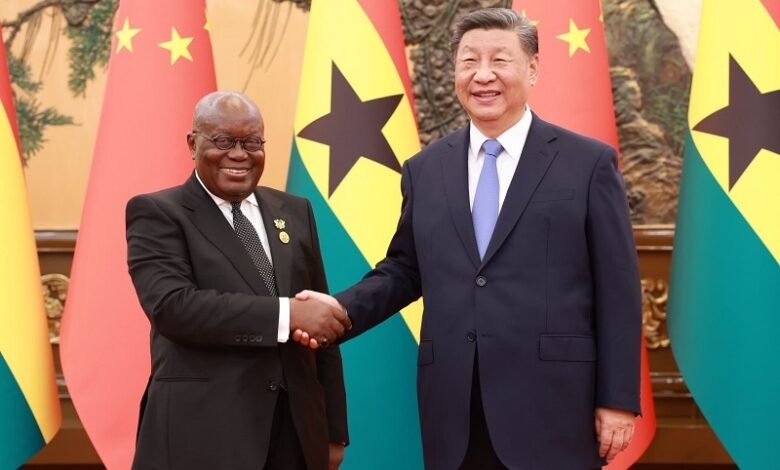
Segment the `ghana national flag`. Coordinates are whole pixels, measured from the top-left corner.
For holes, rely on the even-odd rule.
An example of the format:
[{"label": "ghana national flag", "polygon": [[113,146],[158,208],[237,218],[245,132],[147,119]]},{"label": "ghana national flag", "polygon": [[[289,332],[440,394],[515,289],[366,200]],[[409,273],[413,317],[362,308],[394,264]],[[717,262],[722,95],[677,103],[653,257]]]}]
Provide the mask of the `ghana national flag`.
[{"label": "ghana national flag", "polygon": [[55,437],[61,423],[61,414],[55,379],[55,374],[42,293],[42,288],[34,235],[29,211],[10,82],[2,36],[0,30],[0,217],[3,221],[3,227],[0,231],[0,347],[0,468],[18,468]]},{"label": "ghana national flag", "polygon": [[[400,213],[401,201],[400,184],[402,163],[420,149],[415,121],[397,0],[313,0],[311,9],[296,118],[287,190],[311,199],[316,216],[329,285],[333,291],[343,290],[358,281],[384,256]],[[370,332],[342,346],[348,401],[351,443],[343,467],[347,469],[422,469],[422,450],[416,402],[416,356],[421,317],[421,302],[417,302]]]},{"label": "ghana national flag", "polygon": [[682,374],[702,412],[737,465],[744,470],[776,468],[780,459],[777,428],[780,416],[777,400],[780,395],[780,342],[777,337],[780,320],[780,0],[748,0],[744,1],[708,0],[703,6],[688,118],[690,131],[687,135],[673,257],[668,315],[672,348]]}]

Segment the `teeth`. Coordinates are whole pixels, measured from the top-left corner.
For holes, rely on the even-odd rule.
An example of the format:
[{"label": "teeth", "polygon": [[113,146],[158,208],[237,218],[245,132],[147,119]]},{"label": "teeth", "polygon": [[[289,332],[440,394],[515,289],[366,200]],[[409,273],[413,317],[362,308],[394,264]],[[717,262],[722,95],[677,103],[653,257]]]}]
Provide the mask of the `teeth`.
[{"label": "teeth", "polygon": [[493,97],[498,96],[498,93],[496,92],[493,92],[489,93],[479,93],[478,96],[481,97]]},{"label": "teeth", "polygon": [[241,175],[246,173],[248,171],[245,169],[235,169],[223,168],[222,171],[232,174],[237,175]]}]

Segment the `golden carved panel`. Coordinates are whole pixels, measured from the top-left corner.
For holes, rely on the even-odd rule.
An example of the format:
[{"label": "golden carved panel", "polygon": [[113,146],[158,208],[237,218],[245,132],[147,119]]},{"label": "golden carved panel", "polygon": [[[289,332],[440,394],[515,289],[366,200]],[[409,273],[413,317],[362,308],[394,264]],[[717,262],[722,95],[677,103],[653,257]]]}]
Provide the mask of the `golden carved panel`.
[{"label": "golden carved panel", "polygon": [[59,344],[61,320],[67,295],[69,282],[69,278],[63,274],[54,273],[41,276],[43,292],[44,303],[48,320],[50,342],[53,344]]},{"label": "golden carved panel", "polygon": [[641,280],[642,297],[643,329],[647,349],[651,349],[668,348],[670,343],[668,336],[666,325],[666,320],[667,316],[666,307],[668,296],[668,285],[666,281],[662,279],[645,278]]}]

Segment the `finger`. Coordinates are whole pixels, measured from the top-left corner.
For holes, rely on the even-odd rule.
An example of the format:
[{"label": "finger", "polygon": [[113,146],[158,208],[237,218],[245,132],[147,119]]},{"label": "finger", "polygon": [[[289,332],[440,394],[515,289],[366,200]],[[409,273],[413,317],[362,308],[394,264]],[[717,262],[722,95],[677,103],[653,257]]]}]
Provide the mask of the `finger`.
[{"label": "finger", "polygon": [[632,429],[625,429],[623,434],[624,438],[622,448],[619,450],[623,451],[626,450],[629,446],[631,441],[632,435],[633,434]]},{"label": "finger", "polygon": [[623,447],[624,435],[624,430],[619,429],[613,432],[613,438],[612,443],[606,457],[609,462],[621,451]]},{"label": "finger", "polygon": [[339,337],[343,336],[345,330],[345,326],[341,323],[335,319],[334,319],[330,321],[329,325],[331,329],[337,337]]},{"label": "finger", "polygon": [[600,442],[601,436],[601,421],[599,417],[596,417],[595,420],[595,430],[597,437],[597,438]]},{"label": "finger", "polygon": [[293,331],[291,336],[292,340],[296,342],[301,343],[302,335],[303,332],[301,330],[297,329]]},{"label": "finger", "polygon": [[312,339],[309,340],[309,342],[308,346],[312,349],[317,349],[320,347],[318,341],[312,338]]},{"label": "finger", "polygon": [[603,458],[606,456],[612,444],[613,432],[609,431],[604,431],[599,434],[599,443],[600,441],[599,450],[599,456]]},{"label": "finger", "polygon": [[301,330],[297,330],[295,331],[300,332],[300,343],[305,346],[307,345],[310,339],[310,335],[306,332]]},{"label": "finger", "polygon": [[312,291],[306,290],[302,290],[304,291],[298,292],[295,296],[295,298],[299,300],[308,300],[310,296],[311,292]]}]

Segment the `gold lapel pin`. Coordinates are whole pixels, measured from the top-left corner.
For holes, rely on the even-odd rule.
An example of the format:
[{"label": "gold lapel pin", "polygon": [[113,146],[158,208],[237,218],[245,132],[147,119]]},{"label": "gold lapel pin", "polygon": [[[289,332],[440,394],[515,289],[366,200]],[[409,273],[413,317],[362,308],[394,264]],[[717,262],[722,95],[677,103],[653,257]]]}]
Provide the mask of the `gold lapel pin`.
[{"label": "gold lapel pin", "polygon": [[280,230],[284,230],[286,227],[286,222],[282,219],[275,219],[274,222],[275,227]]},{"label": "gold lapel pin", "polygon": [[287,232],[283,231],[282,230],[279,234],[279,238],[282,243],[287,244],[289,243],[290,239],[290,238]]}]

